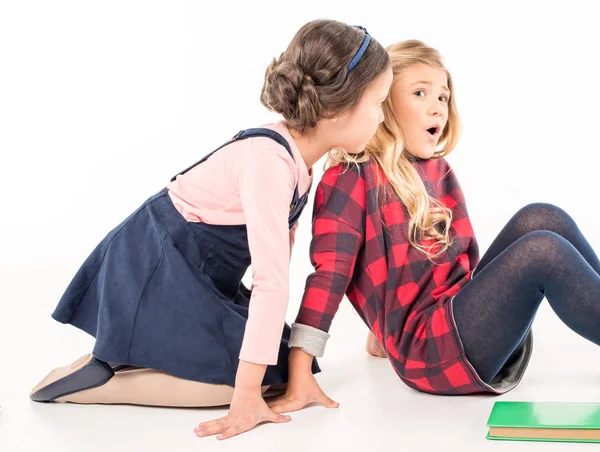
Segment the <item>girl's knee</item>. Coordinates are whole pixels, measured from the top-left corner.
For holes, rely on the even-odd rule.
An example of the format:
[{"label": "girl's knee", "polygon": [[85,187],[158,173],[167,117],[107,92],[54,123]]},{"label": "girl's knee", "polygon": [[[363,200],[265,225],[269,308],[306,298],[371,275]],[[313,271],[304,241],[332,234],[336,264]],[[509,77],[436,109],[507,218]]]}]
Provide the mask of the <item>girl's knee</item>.
[{"label": "girl's knee", "polygon": [[547,230],[538,230],[527,233],[514,243],[521,258],[528,261],[530,265],[539,265],[546,268],[560,262],[562,256],[564,256],[565,246],[569,246],[567,240],[557,233]]},{"label": "girl's knee", "polygon": [[530,232],[545,230],[555,232],[561,232],[567,228],[573,226],[574,223],[571,217],[561,208],[553,204],[537,202],[528,204],[519,210],[515,215],[512,220],[517,233],[520,237]]}]

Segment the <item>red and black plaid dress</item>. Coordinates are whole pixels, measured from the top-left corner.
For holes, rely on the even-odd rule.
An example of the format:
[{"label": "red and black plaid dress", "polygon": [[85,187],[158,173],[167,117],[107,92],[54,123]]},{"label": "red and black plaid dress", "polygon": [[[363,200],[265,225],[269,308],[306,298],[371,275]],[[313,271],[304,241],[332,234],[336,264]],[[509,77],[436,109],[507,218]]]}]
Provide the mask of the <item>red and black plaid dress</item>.
[{"label": "red and black plaid dress", "polygon": [[408,234],[409,213],[392,189],[379,165],[372,159],[358,165],[338,165],[327,170],[317,188],[313,216],[313,236],[310,251],[315,272],[308,277],[301,307],[295,322],[327,332],[344,294],[384,348],[397,374],[409,387],[435,394],[464,394],[481,392],[504,393],[518,383],[513,371],[499,384],[488,385],[481,380],[466,358],[452,315],[451,300],[471,279],[472,271],[479,260],[479,250],[468,215],[462,191],[453,171],[445,159],[417,159],[413,163],[430,195],[452,210],[451,247],[432,263],[425,255],[409,245]]}]

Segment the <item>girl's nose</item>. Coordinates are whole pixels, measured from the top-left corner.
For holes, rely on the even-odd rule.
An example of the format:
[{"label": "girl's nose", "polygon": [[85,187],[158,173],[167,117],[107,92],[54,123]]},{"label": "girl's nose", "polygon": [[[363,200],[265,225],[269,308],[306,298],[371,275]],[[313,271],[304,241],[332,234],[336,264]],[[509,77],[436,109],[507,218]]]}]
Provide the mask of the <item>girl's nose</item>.
[{"label": "girl's nose", "polygon": [[435,100],[437,101],[431,103],[429,107],[429,113],[430,115],[441,116],[442,114],[442,108],[439,101]]}]

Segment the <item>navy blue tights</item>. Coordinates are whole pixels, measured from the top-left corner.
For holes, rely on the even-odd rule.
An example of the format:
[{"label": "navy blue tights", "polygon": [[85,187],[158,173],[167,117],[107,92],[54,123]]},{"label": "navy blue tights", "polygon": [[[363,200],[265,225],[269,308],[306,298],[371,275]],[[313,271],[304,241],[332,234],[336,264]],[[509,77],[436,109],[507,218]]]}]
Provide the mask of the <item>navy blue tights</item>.
[{"label": "navy blue tights", "polygon": [[528,205],[515,214],[492,243],[476,268],[472,279],[455,297],[453,304],[455,320],[468,359],[483,380],[488,384],[523,343],[542,300],[545,296],[551,307],[561,320],[575,332],[596,344],[600,345],[600,261],[572,218],[561,209],[551,204],[536,203]]}]

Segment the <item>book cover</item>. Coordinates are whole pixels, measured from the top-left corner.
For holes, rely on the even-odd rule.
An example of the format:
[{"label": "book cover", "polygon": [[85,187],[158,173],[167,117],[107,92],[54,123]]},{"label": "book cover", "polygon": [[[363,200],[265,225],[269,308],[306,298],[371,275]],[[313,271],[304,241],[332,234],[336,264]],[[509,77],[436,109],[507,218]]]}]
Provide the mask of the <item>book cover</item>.
[{"label": "book cover", "polygon": [[588,442],[600,442],[600,403],[590,402],[510,402],[500,401],[495,403],[487,423],[489,430],[487,439],[539,441],[565,441]]}]

